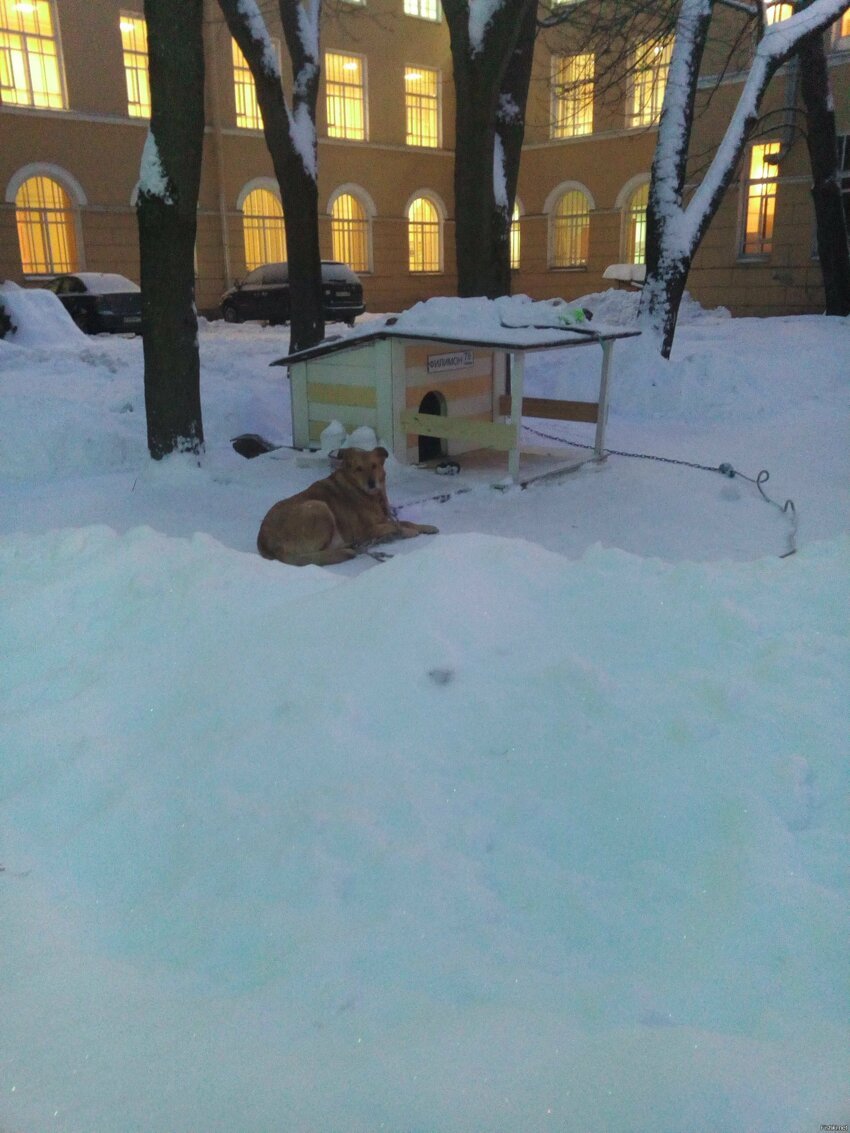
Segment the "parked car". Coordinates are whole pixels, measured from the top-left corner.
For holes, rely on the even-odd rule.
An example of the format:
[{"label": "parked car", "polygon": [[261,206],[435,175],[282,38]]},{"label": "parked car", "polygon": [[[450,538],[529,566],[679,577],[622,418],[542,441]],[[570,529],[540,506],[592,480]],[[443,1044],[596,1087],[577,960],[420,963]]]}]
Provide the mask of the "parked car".
[{"label": "parked car", "polygon": [[138,285],[121,275],[113,273],[80,272],[58,276],[44,285],[56,294],[80,329],[89,334],[108,332],[141,332],[141,291]]},{"label": "parked car", "polygon": [[[235,283],[221,298],[221,308],[224,319],[229,322],[241,322],[247,320],[263,320],[273,323],[285,323],[290,319],[290,293],[288,264],[284,262],[263,265],[250,272],[243,281]],[[324,316],[327,321],[341,321],[353,325],[355,318],[364,312],[363,291],[361,280],[346,264],[333,261],[322,261],[322,285]]]}]

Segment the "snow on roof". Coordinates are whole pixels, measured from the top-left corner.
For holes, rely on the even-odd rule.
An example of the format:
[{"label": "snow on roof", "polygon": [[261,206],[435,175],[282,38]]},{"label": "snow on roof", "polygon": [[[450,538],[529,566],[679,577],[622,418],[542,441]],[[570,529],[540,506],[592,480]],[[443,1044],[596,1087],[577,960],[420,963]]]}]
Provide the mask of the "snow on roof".
[{"label": "snow on roof", "polygon": [[455,343],[529,350],[573,346],[590,341],[631,336],[639,333],[636,329],[590,322],[593,313],[559,298],[535,302],[525,295],[499,297],[494,300],[481,297],[471,298],[437,297],[418,303],[408,310],[364,323],[344,338],[329,340],[281,359],[276,364],[282,364],[344,349],[379,338],[392,337],[408,337]]}]

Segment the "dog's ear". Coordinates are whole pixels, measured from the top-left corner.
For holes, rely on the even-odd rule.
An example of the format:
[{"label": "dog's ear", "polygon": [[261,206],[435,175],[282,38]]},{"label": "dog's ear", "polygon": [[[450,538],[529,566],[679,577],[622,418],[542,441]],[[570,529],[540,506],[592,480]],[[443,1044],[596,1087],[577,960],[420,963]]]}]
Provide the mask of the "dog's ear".
[{"label": "dog's ear", "polygon": [[389,455],[388,450],[382,446],[378,446],[374,451],[378,456],[381,459],[382,463],[385,462]]}]

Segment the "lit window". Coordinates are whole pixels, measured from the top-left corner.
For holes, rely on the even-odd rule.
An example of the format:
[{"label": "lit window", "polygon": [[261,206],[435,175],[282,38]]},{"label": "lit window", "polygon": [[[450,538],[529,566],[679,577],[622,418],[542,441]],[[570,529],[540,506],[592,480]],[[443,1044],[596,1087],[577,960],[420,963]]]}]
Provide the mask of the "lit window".
[{"label": "lit window", "polygon": [[649,183],[647,182],[637,188],[630,198],[626,209],[625,220],[625,262],[632,264],[641,264],[645,262],[646,248],[646,217],[649,195]]},{"label": "lit window", "polygon": [[591,134],[593,128],[594,54],[580,54],[571,56],[553,56],[552,61],[551,92],[552,100],[552,115],[551,132],[553,139]]},{"label": "lit window", "polygon": [[569,190],[560,196],[554,207],[551,219],[551,243],[550,264],[554,268],[577,267],[586,265],[588,257],[590,214],[588,199],[581,190]]},{"label": "lit window", "polygon": [[409,270],[413,272],[441,272],[441,226],[439,213],[434,203],[425,197],[419,197],[412,202],[408,209]]},{"label": "lit window", "polygon": [[0,102],[13,105],[57,109],[66,108],[57,43],[50,0],[0,0]]},{"label": "lit window", "polygon": [[360,202],[352,194],[342,194],[334,201],[331,212],[331,222],[333,257],[337,261],[345,263],[356,272],[369,272],[368,237],[368,222],[365,210]]},{"label": "lit window", "polygon": [[151,103],[148,68],[148,55],[146,25],[144,17],[121,13],[120,24],[128,105],[128,114],[132,117],[150,118]]},{"label": "lit window", "polygon": [[521,239],[520,216],[519,204],[515,202],[511,222],[509,238],[510,246],[509,250],[510,258],[510,268],[513,270],[518,270],[520,266],[520,257]]},{"label": "lit window", "polygon": [[770,142],[752,146],[748,179],[746,183],[746,202],[744,235],[742,249],[743,255],[766,255],[771,252],[777,187],[777,167],[767,159],[779,153],[780,142]]},{"label": "lit window", "polygon": [[835,24],[834,44],[837,49],[844,50],[850,50],[850,9],[848,9]]},{"label": "lit window", "polygon": [[632,127],[644,126],[656,124],[660,117],[672,49],[672,39],[668,37],[663,39],[647,41],[639,46],[633,57],[630,98],[627,124]]},{"label": "lit window", "polygon": [[439,146],[439,71],[421,67],[405,67],[405,78],[406,144],[413,146],[434,147]]},{"label": "lit window", "polygon": [[269,189],[257,188],[248,194],[242,205],[246,271],[250,271],[263,264],[285,261],[287,257],[283,210],[276,196]]},{"label": "lit window", "polygon": [[34,176],[23,183],[15,196],[16,218],[23,274],[53,274],[79,270],[74,211],[70,197],[60,184],[46,176]]},{"label": "lit window", "polygon": [[439,21],[440,17],[439,6],[438,0],[404,0],[404,10],[405,14],[433,21]]},{"label": "lit window", "polygon": [[364,61],[362,57],[326,52],[325,59],[327,120],[328,137],[352,140],[366,140],[366,107],[364,73]]},{"label": "lit window", "polygon": [[788,19],[794,14],[794,9],[793,4],[769,0],[765,4],[764,9],[765,21],[768,26]]},{"label": "lit window", "polygon": [[257,99],[255,82],[253,76],[243,53],[235,40],[232,40],[232,62],[237,126],[252,129],[263,129],[263,121]]}]

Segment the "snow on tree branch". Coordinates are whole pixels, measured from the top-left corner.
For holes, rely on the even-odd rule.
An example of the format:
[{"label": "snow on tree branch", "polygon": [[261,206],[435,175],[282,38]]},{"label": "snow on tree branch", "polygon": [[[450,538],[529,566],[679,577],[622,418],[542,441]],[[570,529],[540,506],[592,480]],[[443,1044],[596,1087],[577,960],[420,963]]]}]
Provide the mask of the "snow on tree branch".
[{"label": "snow on tree branch", "polygon": [[501,136],[496,132],[494,140],[493,186],[495,203],[498,208],[508,211],[509,205],[504,147]]},{"label": "snow on tree branch", "polygon": [[480,53],[483,48],[485,34],[488,26],[496,12],[503,6],[504,0],[469,0],[469,34],[470,50],[473,55]]},{"label": "snow on tree branch", "polygon": [[264,68],[270,76],[280,78],[280,70],[277,53],[263,17],[256,0],[237,0],[236,8],[243,17],[253,39],[262,45],[262,60]]},{"label": "snow on tree branch", "polygon": [[158,147],[153,133],[149,128],[144,145],[140,169],[139,194],[162,199],[164,203],[170,204],[174,203],[167,175],[163,166]]}]

